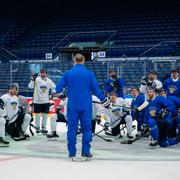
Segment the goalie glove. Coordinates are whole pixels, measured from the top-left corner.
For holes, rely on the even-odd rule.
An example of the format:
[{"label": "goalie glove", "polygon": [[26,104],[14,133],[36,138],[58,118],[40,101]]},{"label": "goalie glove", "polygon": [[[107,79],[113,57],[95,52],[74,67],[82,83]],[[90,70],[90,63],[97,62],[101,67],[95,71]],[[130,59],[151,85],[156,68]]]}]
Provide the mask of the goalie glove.
[{"label": "goalie glove", "polygon": [[110,102],[108,98],[106,98],[101,102],[104,107],[108,109],[110,106]]}]

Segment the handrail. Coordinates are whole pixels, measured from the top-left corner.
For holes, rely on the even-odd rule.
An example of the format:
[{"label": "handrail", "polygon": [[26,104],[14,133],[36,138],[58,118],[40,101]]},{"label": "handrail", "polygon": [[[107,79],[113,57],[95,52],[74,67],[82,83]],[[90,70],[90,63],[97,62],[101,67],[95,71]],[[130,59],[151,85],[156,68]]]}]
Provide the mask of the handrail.
[{"label": "handrail", "polygon": [[160,42],[155,45],[154,45],[150,48],[139,55],[139,59],[147,53],[152,50],[164,43],[176,43],[180,42],[180,41],[162,41]]},{"label": "handrail", "polygon": [[10,51],[2,47],[0,47],[1,50],[3,50],[9,54],[14,57],[18,60],[19,60],[21,59]]}]

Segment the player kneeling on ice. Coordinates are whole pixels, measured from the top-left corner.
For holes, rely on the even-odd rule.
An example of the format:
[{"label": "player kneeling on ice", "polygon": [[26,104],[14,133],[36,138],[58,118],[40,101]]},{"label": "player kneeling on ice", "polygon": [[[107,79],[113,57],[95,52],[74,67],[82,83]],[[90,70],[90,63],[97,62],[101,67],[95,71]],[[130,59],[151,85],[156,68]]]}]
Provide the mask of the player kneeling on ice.
[{"label": "player kneeling on ice", "polygon": [[5,134],[5,127],[6,121],[4,117],[5,115],[4,105],[4,101],[0,98],[0,147],[8,147],[9,146],[9,142],[4,140]]},{"label": "player kneeling on ice", "polygon": [[57,106],[56,113],[52,115],[50,121],[50,125],[51,133],[49,134],[47,134],[47,138],[56,138],[60,136],[58,135],[56,130],[57,126],[57,123],[60,122],[65,122],[67,124],[66,116],[67,114],[67,98],[65,94],[61,94],[63,95],[59,98],[61,98],[60,104]]},{"label": "player kneeling on ice", "polygon": [[153,146],[159,145],[161,147],[166,147],[172,145],[174,145],[178,143],[177,140],[170,138],[168,138],[168,134],[171,127],[172,127],[173,121],[171,115],[171,114],[174,110],[176,107],[169,101],[164,97],[162,96],[157,96],[156,91],[153,89],[149,89],[147,93],[147,95],[149,103],[146,109],[146,111],[145,118],[147,119],[149,130],[150,128],[150,133],[152,137],[153,141],[148,145]]},{"label": "player kneeling on ice", "polygon": [[110,111],[106,111],[105,115],[105,119],[108,119],[107,115],[108,116],[110,117],[110,121],[112,134],[114,136],[116,136],[120,134],[120,125],[122,124],[126,124],[127,132],[127,137],[131,139],[133,138],[132,133],[132,124],[133,120],[131,115],[130,114],[130,107],[129,102],[123,99],[124,98],[117,97],[117,94],[115,92],[111,92],[110,95],[111,109],[108,110]]},{"label": "player kneeling on ice", "polygon": [[30,114],[26,114],[24,104],[25,99],[21,96],[19,101],[18,95],[18,91],[19,87],[17,83],[14,83],[9,86],[9,90],[7,94],[5,94],[2,96],[1,97],[3,100],[5,105],[4,107],[6,115],[5,114],[6,123],[6,127],[5,129],[7,133],[8,134],[15,140],[22,140],[27,138],[28,137],[25,133],[28,127],[31,120],[31,116]]}]

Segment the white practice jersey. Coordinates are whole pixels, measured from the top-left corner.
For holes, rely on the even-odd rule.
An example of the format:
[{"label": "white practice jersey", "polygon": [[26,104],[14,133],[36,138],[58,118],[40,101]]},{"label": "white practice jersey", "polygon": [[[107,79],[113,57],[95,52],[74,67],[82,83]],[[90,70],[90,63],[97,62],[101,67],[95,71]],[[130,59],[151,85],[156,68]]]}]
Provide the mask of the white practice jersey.
[{"label": "white practice jersey", "polygon": [[[35,82],[31,80],[28,86],[30,89],[34,89],[34,103],[41,104],[48,103],[49,101],[49,94],[50,88],[52,93],[55,93],[55,87],[56,87],[53,81],[47,77],[43,79],[39,76],[38,76],[35,81]],[[35,90],[34,88],[35,86]]]},{"label": "white practice jersey", "polygon": [[147,85],[142,85],[141,83],[140,89],[139,89],[141,93],[144,93],[146,95],[148,88],[150,88],[150,87],[154,89],[158,89],[162,88],[162,84],[161,81],[160,81],[156,79],[151,83],[153,84],[149,86]]},{"label": "white practice jersey", "polygon": [[[93,95],[92,98],[93,103],[92,104],[92,119],[95,119],[97,115],[98,116],[101,116],[103,112],[103,108],[100,101],[97,97]],[[96,102],[98,103],[95,103]]]},{"label": "white practice jersey", "polygon": [[2,96],[1,97],[3,100],[5,104],[4,107],[5,111],[5,115],[8,116],[8,117],[10,121],[10,123],[14,122],[17,118],[18,114],[19,102],[18,97],[15,95],[13,95],[13,96],[8,93],[9,94],[5,94]]},{"label": "white practice jersey", "polygon": [[[112,105],[110,106],[111,108],[107,111],[106,111],[105,115],[105,119],[110,119],[110,121],[111,125],[114,121],[119,120],[111,126],[112,128],[116,126],[120,123],[122,117],[128,113],[125,113],[125,111],[130,112],[130,105],[128,101],[122,98],[118,97],[119,98],[116,98],[115,102],[110,104]],[[122,105],[124,107],[121,107]],[[120,107],[118,107],[119,105]]]}]

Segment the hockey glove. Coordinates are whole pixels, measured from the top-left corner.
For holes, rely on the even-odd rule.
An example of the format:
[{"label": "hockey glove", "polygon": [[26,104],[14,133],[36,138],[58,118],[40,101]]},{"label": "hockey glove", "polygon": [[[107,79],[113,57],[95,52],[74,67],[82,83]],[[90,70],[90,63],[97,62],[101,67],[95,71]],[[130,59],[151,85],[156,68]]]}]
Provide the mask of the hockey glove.
[{"label": "hockey glove", "polygon": [[168,111],[165,107],[163,110],[162,108],[162,110],[158,112],[158,120],[165,119],[163,118],[167,115]]},{"label": "hockey glove", "polygon": [[141,83],[143,85],[147,85],[148,79],[149,78],[144,76],[141,80],[140,84]]},{"label": "hockey glove", "polygon": [[95,120],[97,123],[98,124],[102,123],[101,122],[101,116],[97,115],[95,119]]},{"label": "hockey glove", "polygon": [[101,102],[104,107],[108,109],[110,106],[110,102],[108,98],[106,98]]},{"label": "hockey glove", "polygon": [[139,111],[138,107],[135,107],[133,108],[136,113],[140,112]]},{"label": "hockey glove", "polygon": [[66,98],[66,94],[64,93],[60,93],[58,97],[58,98],[63,99],[65,99]]},{"label": "hockey glove", "polygon": [[35,81],[38,76],[38,73],[34,73],[36,74],[33,74],[31,80],[34,81]]}]

